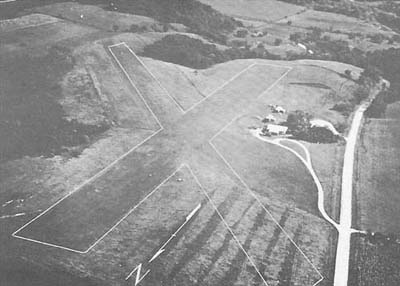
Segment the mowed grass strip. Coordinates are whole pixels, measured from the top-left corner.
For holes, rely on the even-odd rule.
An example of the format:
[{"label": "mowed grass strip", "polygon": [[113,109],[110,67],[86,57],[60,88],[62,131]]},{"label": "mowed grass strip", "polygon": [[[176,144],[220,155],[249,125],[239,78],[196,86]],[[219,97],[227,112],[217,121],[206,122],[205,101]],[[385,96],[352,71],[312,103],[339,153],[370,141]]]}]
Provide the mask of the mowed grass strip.
[{"label": "mowed grass strip", "polygon": [[[195,74],[193,73],[195,72],[187,68],[176,65],[169,63],[151,59],[145,58],[143,60],[146,65],[149,69],[155,76],[170,94],[177,100],[184,110],[187,110],[195,104],[202,100],[206,95],[199,90],[189,76],[185,73]],[[185,68],[187,72],[181,71]]]},{"label": "mowed grass strip", "polygon": [[[156,259],[158,260],[165,256],[181,237],[193,232],[193,224],[197,224],[198,216],[200,214],[204,215],[209,209],[206,196],[194,179],[187,167],[183,166],[168,180],[151,196],[146,200],[130,215],[108,236],[94,249],[93,255],[97,256],[106,253],[108,258],[114,261],[121,261],[124,265],[123,270],[119,267],[110,271],[119,273],[123,277],[139,264],[146,265],[156,252],[170,239],[169,243],[165,245],[165,252]],[[186,218],[200,203],[202,206],[187,223]],[[184,226],[178,232],[177,230],[184,224]],[[176,236],[172,237],[175,232]]]},{"label": "mowed grass strip", "polygon": [[60,202],[43,215],[26,226],[16,233],[16,235],[59,246],[70,248],[77,251],[85,251],[120,220],[128,212],[151,192],[178,168],[175,164],[175,159],[170,151],[174,148],[163,144],[154,137],[125,157],[101,176],[92,181]]},{"label": "mowed grass strip", "polygon": [[169,94],[149,72],[143,64],[139,60],[131,49],[127,45],[122,43],[116,46],[109,47],[112,54],[117,60],[118,64],[124,72],[124,76],[128,77],[131,83],[138,89],[151,110],[153,111],[160,122],[169,122],[178,115],[182,113],[182,108],[173,96]]}]

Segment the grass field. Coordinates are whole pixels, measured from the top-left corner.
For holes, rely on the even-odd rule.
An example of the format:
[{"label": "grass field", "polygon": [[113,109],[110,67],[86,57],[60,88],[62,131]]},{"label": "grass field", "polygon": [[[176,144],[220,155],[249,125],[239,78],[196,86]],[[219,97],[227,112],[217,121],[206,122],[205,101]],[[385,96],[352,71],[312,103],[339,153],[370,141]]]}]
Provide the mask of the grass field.
[{"label": "grass field", "polygon": [[303,11],[304,7],[276,1],[251,0],[239,1],[234,5],[228,0],[200,0],[204,3],[210,5],[215,9],[221,12],[235,17],[252,20],[265,21],[275,21],[280,19]]},{"label": "grass field", "polygon": [[298,154],[301,155],[299,156],[305,160],[307,160],[307,155],[302,147],[295,143],[288,140],[282,140],[284,141],[280,141],[280,144],[289,148],[293,150]]},{"label": "grass field", "polygon": [[[107,107],[106,112],[110,118],[117,126],[128,129],[141,129],[156,130],[159,126],[155,119],[147,108],[137,92],[124,75],[120,68],[114,62],[108,50],[104,48],[103,43],[95,43],[82,46],[75,50],[75,56],[80,67],[84,68],[87,72],[92,80],[97,93],[101,100],[103,105]],[[69,99],[73,102],[77,103],[80,111],[82,100],[78,97]],[[76,104],[68,107],[76,113]]]},{"label": "grass field", "polygon": [[289,16],[288,18],[280,20],[281,23],[285,23],[288,21],[292,21],[292,25],[306,28],[309,27],[317,27],[323,30],[327,30],[329,29],[333,31],[337,30],[342,31],[346,31],[351,26],[351,32],[358,33],[356,32],[365,33],[378,33],[382,32],[379,28],[369,23],[362,21],[358,19],[334,13],[324,12],[312,10],[308,10],[303,13],[296,15]]},{"label": "grass field", "polygon": [[[185,73],[194,73],[194,70],[189,69],[184,67],[160,61],[155,61],[148,58],[144,59],[144,63],[159,81],[164,88],[170,93],[168,94],[173,94],[174,98],[178,101],[183,110],[187,110],[188,109],[208,95],[208,93],[204,92],[197,86],[194,83]],[[220,80],[218,84],[219,87],[222,83]]]},{"label": "grass field", "polygon": [[0,21],[0,33],[10,32],[15,30],[28,28],[30,27],[48,24],[54,23],[58,21],[58,19],[50,16],[39,14],[32,14],[24,16],[17,18],[19,19],[14,19],[4,20]]},{"label": "grass field", "polygon": [[361,229],[369,229],[386,233],[395,233],[400,234],[400,228],[397,219],[400,215],[398,207],[400,197],[397,191],[397,187],[400,182],[398,174],[400,167],[400,153],[398,143],[400,139],[400,130],[398,121],[374,119],[370,119],[364,126],[360,138],[360,144],[357,154],[357,201],[358,219],[357,223]]},{"label": "grass field", "polygon": [[[288,205],[288,207],[294,207],[318,216],[319,214],[317,207],[317,190],[311,176],[302,162],[291,153],[277,146],[273,145],[269,146],[253,137],[248,131],[248,126],[239,126],[232,125],[213,141],[217,147],[226,158],[229,163],[233,166],[255,192],[272,200],[277,200]],[[223,150],[235,149],[235,152],[227,152]]]},{"label": "grass field", "polygon": [[306,145],[309,150],[314,168],[323,187],[324,191],[325,209],[330,216],[335,220],[339,220],[339,214],[340,196],[343,160],[344,151],[345,145],[329,144],[314,144],[306,143]]},{"label": "grass field", "polygon": [[[274,231],[275,223],[269,224],[253,225],[253,235],[248,237],[245,235],[249,232],[247,228],[252,226],[252,224],[248,222],[254,220],[250,218],[246,220],[245,216],[242,223],[235,223],[235,218],[234,214],[230,215],[227,212],[226,217],[229,224],[233,227],[236,225],[236,231],[238,238],[244,245],[248,245],[248,250],[257,262],[271,283],[275,283],[279,280],[299,281],[294,283],[304,283],[311,284],[315,282],[320,278],[307,260],[305,260],[301,253],[299,254],[296,247],[290,246],[291,242],[286,239],[284,235],[277,230]],[[253,272],[249,272],[247,267],[248,263],[241,253],[238,250],[229,234],[226,230],[220,229],[222,230],[215,230],[216,234],[213,234],[211,241],[217,245],[226,245],[219,250],[213,246],[204,245],[205,252],[201,251],[194,253],[188,252],[185,254],[184,248],[179,248],[173,251],[173,256],[177,259],[182,255],[183,262],[186,259],[192,259],[188,266],[183,267],[184,263],[177,261],[176,264],[171,264],[171,257],[165,260],[160,260],[160,265],[154,269],[154,273],[161,271],[156,269],[171,269],[171,273],[166,275],[166,279],[175,281],[179,284],[187,285],[188,281],[192,281],[191,275],[184,273],[193,273],[193,269],[197,269],[199,266],[203,268],[203,264],[199,265],[197,261],[204,261],[199,257],[209,257],[207,261],[211,263],[204,273],[199,276],[204,282],[210,285],[219,281],[222,283],[238,283],[239,286],[244,279],[254,279],[258,281],[257,275]],[[315,220],[318,220],[314,216],[310,215],[303,211],[295,211],[300,213],[293,216],[297,219],[288,219],[286,215],[278,214],[284,210],[281,206],[276,208],[275,215],[279,221],[280,216],[284,216],[280,219],[280,223],[285,224],[285,229],[294,240],[311,258],[313,262],[321,266],[317,268],[325,268],[325,259],[320,254],[325,251],[328,244],[329,232],[329,228],[321,221],[319,231],[306,228],[303,229],[305,223],[309,223],[315,225]],[[93,256],[84,261],[77,262],[86,274],[95,277],[109,281],[120,281],[123,274],[121,270],[115,271],[119,264],[114,261],[124,261],[124,255],[120,254],[123,247],[111,242],[117,236],[126,239],[126,237],[136,237],[133,235],[126,235],[125,231],[120,233],[118,230],[120,226],[118,226],[111,236],[107,236],[104,240],[100,241],[94,250]],[[115,179],[115,175],[119,176],[124,176],[124,172],[129,171],[129,167],[124,169],[123,164],[116,169],[119,174],[112,172],[110,177],[103,177],[96,188],[100,192],[90,192],[91,201],[95,202],[93,195],[100,198],[106,194],[101,191],[103,183],[111,178]],[[76,269],[69,264],[79,258],[73,255],[58,254],[62,256],[57,255],[51,259],[52,263],[61,264],[68,268]],[[79,231],[73,231],[74,236],[59,236],[57,243],[64,243],[65,246],[74,244],[75,247],[81,247],[79,241],[75,235],[79,235]],[[23,232],[28,231],[25,235],[46,240],[43,236],[46,232],[40,231],[41,226],[40,224],[33,228],[23,230]],[[268,216],[255,206],[247,211],[254,217],[265,217],[262,221],[266,220]],[[268,247],[264,244],[260,245],[257,241],[262,237],[263,242],[265,238],[264,231],[269,234],[275,234],[271,237],[272,245]],[[230,190],[226,188],[225,179],[221,189],[219,196],[213,195],[218,206],[221,199],[230,192],[222,192],[222,190]],[[119,257],[119,259],[109,261],[110,265],[107,262],[104,266],[105,261],[103,255],[110,256],[110,255]],[[59,221],[55,215],[46,218],[47,223],[52,221],[57,225]],[[217,258],[224,253],[222,257],[230,257],[232,267],[225,264],[226,258]],[[132,229],[130,220],[128,219],[121,226],[125,225],[125,228]],[[249,79],[254,81],[256,78],[250,74],[240,79],[242,80]],[[257,87],[254,91],[260,90],[261,91],[271,84],[267,82],[265,87],[261,86]],[[313,236],[312,242],[309,241],[309,232],[321,234]],[[261,253],[258,247],[267,247],[264,254],[260,256]],[[201,234],[200,236],[194,240],[203,243],[204,239]],[[265,69],[260,67],[256,69],[256,74],[260,76],[260,72]],[[233,90],[237,91],[239,86],[235,88],[236,84],[226,90],[233,91]],[[104,267],[109,268],[113,273],[112,275],[106,271],[104,271]],[[41,253],[43,250],[44,246],[40,246],[36,249]],[[217,223],[212,220],[207,225],[217,225]],[[71,231],[72,227],[65,225],[65,230]],[[75,200],[75,206],[79,205],[82,200]],[[236,195],[237,190],[234,186],[232,196]],[[248,205],[242,205],[239,209],[245,210]],[[210,252],[213,248],[217,256],[213,256]],[[183,240],[182,245],[188,244],[193,247],[193,245]],[[65,215],[68,213],[64,213],[62,221],[66,224]],[[240,201],[244,204],[246,201],[246,196]],[[149,151],[149,148],[144,148],[146,155]],[[271,202],[269,199],[265,203],[271,206]],[[122,201],[116,201],[118,204],[120,209]],[[299,227],[300,217],[302,222],[302,228]],[[211,231],[208,227],[203,231],[207,232]],[[233,212],[236,208],[232,207],[228,207]],[[58,236],[52,235],[50,239],[54,239]],[[106,252],[103,247],[111,248]],[[102,265],[100,269],[102,269],[100,273],[98,271],[100,264]],[[131,246],[131,243],[127,243],[122,245]],[[210,214],[209,209],[203,213]],[[223,240],[219,240],[220,236],[225,237]],[[127,255],[131,256],[131,252],[127,251]],[[281,72],[286,69],[278,68]],[[137,265],[130,265],[131,269]],[[228,273],[237,273],[237,275],[232,275]],[[282,236],[283,240],[276,238]],[[110,277],[101,276],[109,274]],[[151,276],[149,276],[149,281],[152,281]],[[82,207],[86,208],[88,207],[82,204]],[[204,225],[204,223],[200,221],[200,225]],[[82,245],[86,244],[82,239]],[[57,251],[49,251],[49,253],[53,253]],[[144,175],[149,176],[146,171]],[[101,207],[99,203],[94,204]],[[285,256],[285,254],[287,250],[288,256]],[[139,238],[134,241],[141,241]],[[128,267],[123,268],[129,271]],[[101,221],[105,221],[103,216]],[[254,233],[257,229],[258,234]],[[278,247],[276,251],[272,250]],[[122,53],[120,56],[125,57]],[[90,209],[95,210],[92,206]],[[220,235],[217,234],[221,231],[222,231]],[[321,230],[324,234],[322,237]],[[126,197],[123,201],[127,201]],[[56,212],[61,214],[64,212]],[[96,234],[95,230],[92,234]],[[100,250],[96,250],[98,246]],[[267,257],[271,257],[268,261]],[[272,77],[270,82],[273,82]],[[169,168],[162,168],[166,170]],[[221,211],[224,209],[222,206]],[[61,231],[63,228],[59,228]],[[114,194],[116,194],[114,189]],[[272,227],[269,231],[268,229]]]},{"label": "grass field", "polygon": [[[102,281],[112,281],[113,285],[124,285],[124,277],[139,264],[143,263],[143,274],[146,270],[151,269],[149,276],[143,280],[143,285],[153,285],[157,282],[169,283],[173,285],[242,285],[249,281],[260,286],[261,279],[250,260],[238,246],[237,242],[221,220],[219,214],[223,216],[236,237],[243,245],[246,252],[267,281],[269,285],[278,285],[284,281],[293,284],[312,285],[320,278],[318,274],[295,246],[270,218],[268,214],[240,187],[222,173],[220,183],[208,190],[210,197],[218,208],[219,215],[199,187],[188,169],[184,167],[180,170],[123,222],[108,236],[97,245],[90,254],[84,257],[54,250],[38,245],[29,245],[28,259],[39,259],[34,256],[40,254],[42,262],[61,264],[63,268],[73,268],[77,266],[87,274]],[[329,230],[323,222],[298,210],[287,208],[268,202],[268,208],[298,246],[320,267],[324,265],[323,252],[327,245],[327,237]],[[158,259],[146,266],[146,262],[182,223],[186,215],[196,206],[197,202],[203,203],[201,209],[177,236],[167,245],[166,250]],[[24,249],[28,246],[18,243],[20,248]]]},{"label": "grass field", "polygon": [[54,22],[36,26],[13,30],[13,31],[1,33],[2,41],[2,47],[0,52],[3,56],[6,53],[26,52],[26,50],[35,51],[32,55],[40,55],[40,52],[44,52],[46,46],[50,46],[60,42],[66,44],[67,46],[71,46],[75,43],[81,43],[86,40],[90,40],[91,36],[97,32],[97,30],[93,28],[79,25],[64,21],[54,21]]},{"label": "grass field", "polygon": [[34,12],[45,14],[90,26],[94,27],[101,30],[118,32],[130,31],[132,27],[145,30],[146,31],[163,31],[161,23],[157,25],[158,22],[151,18],[143,16],[135,15],[113,11],[107,11],[100,7],[89,5],[84,5],[72,2],[67,2],[65,3],[58,3],[40,7],[33,9]]},{"label": "grass field", "polygon": [[[355,187],[357,203],[355,207],[356,211],[356,222],[357,227],[375,232],[380,232],[385,235],[392,234],[398,237],[400,233],[398,221],[399,214],[398,205],[399,201],[398,188],[399,180],[398,171],[400,167],[399,145],[398,145],[400,133],[398,118],[399,105],[396,103],[388,106],[386,117],[379,119],[367,119],[361,131],[359,144],[356,155],[356,183]],[[399,244],[381,241],[371,242],[362,237],[353,237],[352,244],[351,278],[354,285],[397,285],[400,278],[400,273],[397,266],[400,261],[400,251]]]},{"label": "grass field", "polygon": [[349,284],[357,286],[366,286],[379,285],[386,286],[397,285],[400,278],[400,269],[397,267],[400,260],[400,248],[398,244],[372,244],[360,237],[357,236],[352,238],[352,254],[350,262],[351,264],[349,279]]}]

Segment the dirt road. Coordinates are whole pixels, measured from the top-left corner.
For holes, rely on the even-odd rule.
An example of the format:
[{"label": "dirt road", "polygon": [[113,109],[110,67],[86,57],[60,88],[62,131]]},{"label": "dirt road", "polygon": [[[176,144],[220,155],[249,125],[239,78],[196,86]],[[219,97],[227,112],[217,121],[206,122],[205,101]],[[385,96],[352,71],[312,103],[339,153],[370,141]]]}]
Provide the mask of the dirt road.
[{"label": "dirt road", "polygon": [[[259,134],[259,130],[255,130],[251,133],[259,139],[268,143],[276,145],[292,153],[306,166],[312,177],[317,187],[318,193],[318,208],[320,212],[324,219],[337,229],[339,228],[338,224],[328,215],[325,209],[324,204],[324,193],[322,185],[312,165],[311,156],[307,148],[301,143],[297,141],[288,139],[282,139],[270,140],[263,137]],[[288,141],[298,145],[302,148],[307,158],[304,158],[296,151],[280,143],[283,141]]]}]

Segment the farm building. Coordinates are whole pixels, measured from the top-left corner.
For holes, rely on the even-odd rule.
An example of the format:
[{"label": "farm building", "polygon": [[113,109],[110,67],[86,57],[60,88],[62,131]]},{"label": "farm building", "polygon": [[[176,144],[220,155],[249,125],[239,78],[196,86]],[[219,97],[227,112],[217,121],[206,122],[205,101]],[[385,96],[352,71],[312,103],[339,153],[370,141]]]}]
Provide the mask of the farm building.
[{"label": "farm building", "polygon": [[268,124],[264,127],[263,132],[264,133],[268,133],[271,135],[284,135],[287,133],[288,127],[280,125],[272,124]]}]

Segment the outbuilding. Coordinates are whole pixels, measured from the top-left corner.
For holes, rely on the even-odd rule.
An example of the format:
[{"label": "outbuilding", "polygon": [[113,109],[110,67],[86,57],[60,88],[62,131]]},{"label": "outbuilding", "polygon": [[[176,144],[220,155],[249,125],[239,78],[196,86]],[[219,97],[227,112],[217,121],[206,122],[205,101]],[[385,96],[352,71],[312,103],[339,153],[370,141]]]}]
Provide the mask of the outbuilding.
[{"label": "outbuilding", "polygon": [[281,106],[277,105],[273,105],[272,104],[271,109],[274,113],[286,113],[286,110]]},{"label": "outbuilding", "polygon": [[271,114],[267,115],[263,120],[263,122],[267,123],[268,122],[276,122],[276,118]]}]

